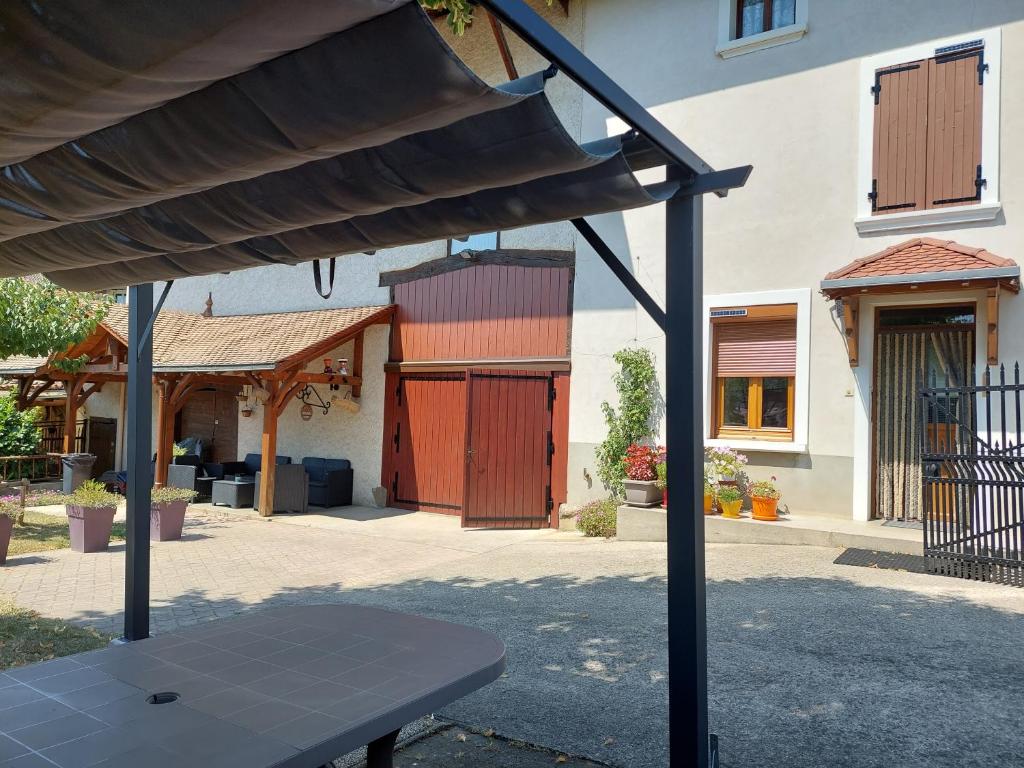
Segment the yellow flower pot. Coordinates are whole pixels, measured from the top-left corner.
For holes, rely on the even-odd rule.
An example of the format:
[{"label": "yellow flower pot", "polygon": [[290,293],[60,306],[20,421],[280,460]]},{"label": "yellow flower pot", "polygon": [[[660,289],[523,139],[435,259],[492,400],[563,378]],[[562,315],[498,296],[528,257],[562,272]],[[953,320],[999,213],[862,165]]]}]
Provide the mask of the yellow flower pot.
[{"label": "yellow flower pot", "polygon": [[703,499],[703,510],[705,515],[712,515],[715,513],[714,508],[714,498],[713,494],[704,494]]},{"label": "yellow flower pot", "polygon": [[737,519],[741,518],[740,511],[742,504],[742,499],[738,499],[734,501],[729,501],[719,500],[719,505],[722,511],[722,515],[724,518]]}]

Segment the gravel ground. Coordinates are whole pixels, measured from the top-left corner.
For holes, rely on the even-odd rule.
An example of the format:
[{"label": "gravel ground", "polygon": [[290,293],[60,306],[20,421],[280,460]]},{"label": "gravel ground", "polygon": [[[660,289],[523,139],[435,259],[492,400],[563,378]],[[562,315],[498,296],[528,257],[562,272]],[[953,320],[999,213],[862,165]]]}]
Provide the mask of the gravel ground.
[{"label": "gravel ground", "polygon": [[[587,540],[569,533],[527,538],[453,529],[442,547],[436,533],[385,521],[390,527],[361,523],[369,532],[212,520],[190,527],[187,541],[154,547],[155,624],[161,630],[270,604],[339,601],[364,602],[478,626],[501,635],[508,647],[508,672],[501,680],[438,713],[440,718],[568,755],[631,768],[667,766],[665,545]],[[898,766],[913,768],[1024,766],[1024,590],[908,573],[833,565],[838,550],[811,547],[716,544],[708,546],[709,682],[712,730],[721,737],[722,766]],[[91,556],[50,553],[18,560],[0,573],[0,590],[44,614],[104,626],[118,625],[124,555],[114,552]]]}]

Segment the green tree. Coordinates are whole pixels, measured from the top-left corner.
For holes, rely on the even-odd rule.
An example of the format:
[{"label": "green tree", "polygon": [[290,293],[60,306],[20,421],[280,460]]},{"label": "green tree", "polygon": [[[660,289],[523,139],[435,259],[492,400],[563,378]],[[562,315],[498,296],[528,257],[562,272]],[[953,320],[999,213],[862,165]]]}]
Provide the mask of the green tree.
[{"label": "green tree", "polygon": [[15,395],[0,397],[0,456],[22,456],[35,454],[39,444],[40,436],[39,428],[35,425],[38,418],[38,409],[32,409],[23,412],[18,410]]},{"label": "green tree", "polygon": [[[0,360],[14,355],[43,356],[64,350],[88,337],[106,313],[109,301],[92,294],[83,294],[65,290],[46,280],[34,281],[21,278],[0,278]],[[81,365],[84,360],[61,361],[61,368],[70,369]]]},{"label": "green tree", "polygon": [[[474,7],[469,0],[420,0],[421,5],[427,9],[447,11],[447,22],[450,28],[459,36],[463,35],[467,26],[472,24]],[[547,0],[547,5],[551,6],[554,0]]]},{"label": "green tree", "polygon": [[655,411],[657,394],[657,378],[653,354],[647,348],[628,348],[617,351],[612,357],[619,367],[613,378],[619,397],[618,409],[613,408],[608,402],[602,402],[601,407],[608,430],[607,438],[596,448],[598,476],[607,489],[617,495],[622,495],[625,472],[624,460],[628,447],[632,444],[646,441],[654,436],[653,417]]}]

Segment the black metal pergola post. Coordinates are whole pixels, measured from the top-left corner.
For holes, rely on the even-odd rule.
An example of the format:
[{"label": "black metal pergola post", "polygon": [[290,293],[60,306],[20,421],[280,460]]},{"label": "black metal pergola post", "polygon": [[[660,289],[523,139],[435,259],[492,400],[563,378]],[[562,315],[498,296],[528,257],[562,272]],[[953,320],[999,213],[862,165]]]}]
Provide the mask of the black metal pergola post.
[{"label": "black metal pergola post", "polygon": [[149,636],[150,560],[150,507],[152,478],[152,359],[153,283],[145,283],[129,287],[129,323],[126,424],[125,437],[127,447],[126,542],[124,639],[130,641],[143,639]]}]

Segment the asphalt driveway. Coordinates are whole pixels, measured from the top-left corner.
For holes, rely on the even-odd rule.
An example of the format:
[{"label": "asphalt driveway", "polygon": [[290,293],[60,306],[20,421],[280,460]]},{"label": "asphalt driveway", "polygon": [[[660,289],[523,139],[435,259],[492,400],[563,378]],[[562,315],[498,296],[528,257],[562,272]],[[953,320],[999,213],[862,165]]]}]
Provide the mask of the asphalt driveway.
[{"label": "asphalt driveway", "polygon": [[[664,546],[596,541],[551,532],[523,535],[461,531],[429,518],[346,521],[309,527],[309,521],[198,520],[189,526],[185,542],[154,545],[154,618],[160,630],[279,602],[356,601],[477,625],[501,635],[510,649],[508,672],[500,681],[446,709],[442,716],[513,738],[629,768],[667,765]],[[832,565],[837,549],[711,544],[708,556],[709,665],[712,729],[721,737],[723,766],[1012,766],[1024,750],[1024,590],[912,574]],[[15,559],[0,571],[0,590],[28,608],[110,629],[118,625],[123,553],[116,549],[106,554],[83,556],[65,552]],[[424,534],[433,525],[440,539]]]}]

